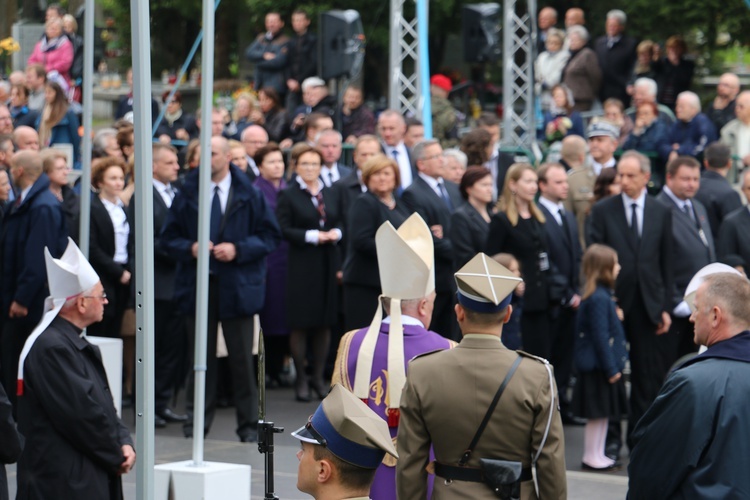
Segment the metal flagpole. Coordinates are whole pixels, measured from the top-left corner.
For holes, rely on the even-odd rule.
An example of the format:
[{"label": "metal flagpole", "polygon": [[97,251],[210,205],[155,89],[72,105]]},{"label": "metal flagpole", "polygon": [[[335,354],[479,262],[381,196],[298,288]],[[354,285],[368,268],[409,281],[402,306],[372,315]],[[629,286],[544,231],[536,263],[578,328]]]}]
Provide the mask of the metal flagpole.
[{"label": "metal flagpole", "polygon": [[201,56],[201,102],[202,124],[200,135],[199,200],[198,243],[198,261],[196,294],[195,351],[194,367],[195,375],[194,392],[193,457],[194,465],[202,465],[204,460],[205,385],[207,356],[208,299],[209,277],[209,255],[208,246],[210,226],[210,215],[211,205],[210,201],[211,163],[211,128],[210,124],[212,104],[215,24],[213,4],[212,0],[203,0],[202,5],[203,30],[204,34]]},{"label": "metal flagpole", "polygon": [[150,25],[149,3],[138,0],[131,0],[131,8],[133,71],[133,93],[135,164],[135,228],[135,257],[136,359],[136,448],[138,455],[136,463],[136,495],[139,500],[152,500],[154,495],[154,380],[155,376],[154,359],[154,247],[152,166]]},{"label": "metal flagpole", "polygon": [[418,112],[421,112],[424,129],[424,138],[429,139],[433,138],[432,124],[430,81],[429,52],[429,44],[428,34],[429,30],[428,5],[427,0],[416,0],[417,14],[418,50],[419,77],[418,79],[420,88],[419,99],[417,106]]},{"label": "metal flagpole", "polygon": [[92,125],[93,99],[93,80],[94,28],[95,6],[94,0],[85,0],[84,15],[84,63],[82,84],[83,98],[82,108],[83,124],[82,159],[80,210],[79,245],[83,254],[88,258],[89,252],[90,228],[90,207],[91,203],[89,195],[91,191]]}]

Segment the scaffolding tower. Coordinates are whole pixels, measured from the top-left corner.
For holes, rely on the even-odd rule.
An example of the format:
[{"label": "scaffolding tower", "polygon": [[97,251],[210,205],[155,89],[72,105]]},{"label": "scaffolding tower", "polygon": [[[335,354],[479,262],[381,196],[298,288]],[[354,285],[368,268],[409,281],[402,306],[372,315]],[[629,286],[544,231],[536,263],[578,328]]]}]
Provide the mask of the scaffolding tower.
[{"label": "scaffolding tower", "polygon": [[[422,98],[420,89],[419,64],[419,46],[416,9],[410,7],[416,4],[416,0],[391,0],[390,17],[390,71],[388,107],[408,115],[421,116]],[[410,14],[409,18],[405,17],[404,8],[408,5]]]},{"label": "scaffolding tower", "polygon": [[503,146],[530,148],[535,141],[536,127],[533,65],[536,55],[537,28],[536,23],[536,0],[505,0],[504,5],[503,40],[503,133],[502,142]]}]

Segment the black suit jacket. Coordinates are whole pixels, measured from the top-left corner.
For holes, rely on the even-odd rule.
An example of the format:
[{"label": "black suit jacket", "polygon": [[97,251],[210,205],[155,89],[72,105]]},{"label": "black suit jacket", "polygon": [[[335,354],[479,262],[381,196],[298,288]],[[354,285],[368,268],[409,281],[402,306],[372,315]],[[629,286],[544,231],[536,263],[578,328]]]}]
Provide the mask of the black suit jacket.
[{"label": "black suit jacket", "polygon": [[541,202],[539,207],[545,216],[545,231],[550,252],[550,259],[552,271],[556,274],[564,277],[567,285],[563,303],[567,304],[570,300],[579,290],[579,279],[582,251],[575,217],[569,210],[564,213],[566,226],[560,226],[554,216]]},{"label": "black suit jacket", "polygon": [[700,269],[709,264],[716,261],[716,255],[712,233],[705,207],[697,200],[693,199],[692,203],[696,219],[690,218],[666,193],[662,192],[657,195],[656,199],[662,203],[672,211],[672,217],[673,251],[672,255],[674,284],[674,306],[681,302],[688,284],[692,278]]},{"label": "black suit jacket", "polygon": [[458,270],[468,262],[478,253],[484,250],[484,248],[489,230],[489,223],[485,221],[478,211],[470,203],[466,203],[455,210],[451,217],[450,231],[449,238],[453,246],[454,260],[454,271]]},{"label": "black suit jacket", "polygon": [[626,88],[636,61],[637,40],[629,36],[623,34],[610,50],[607,45],[607,37],[603,36],[597,39],[594,46],[602,73],[602,84],[600,90],[600,99],[603,101],[609,98],[618,98],[627,106],[631,98],[627,95]]},{"label": "black suit jacket", "polygon": [[747,207],[742,207],[727,216],[721,226],[717,243],[719,259],[723,261],[727,256],[739,256],[743,259],[746,272],[750,263],[750,212]]},{"label": "black suit jacket", "polygon": [[502,196],[506,174],[510,167],[516,162],[515,157],[513,154],[505,152],[499,152],[497,160],[497,176],[496,180],[498,198]]},{"label": "black suit jacket", "polygon": [[672,212],[658,201],[646,195],[640,243],[636,241],[628,224],[622,196],[613,196],[596,203],[592,208],[587,237],[587,244],[600,243],[610,246],[618,253],[619,262],[622,268],[617,280],[615,289],[619,304],[627,316],[637,299],[642,301],[652,323],[657,326],[661,321],[661,315],[663,311],[671,312],[673,299],[672,292],[673,263],[672,236]]},{"label": "black suit jacket", "polygon": [[721,223],[729,214],[742,206],[742,202],[739,194],[734,190],[730,184],[721,174],[708,170],[701,173],[700,185],[699,189],[695,196],[703,205],[706,210],[713,235],[718,236]]},{"label": "black suit jacket", "polygon": [[113,260],[115,253],[115,237],[114,228],[109,213],[98,195],[92,195],[91,202],[90,244],[89,251],[89,261],[99,276],[105,288],[117,286],[123,273],[123,266]]},{"label": "black suit jacket", "polygon": [[[163,246],[158,241],[168,216],[169,209],[157,189],[153,186],[153,205],[154,255],[154,300],[172,301],[174,297],[174,283],[177,264],[176,260],[165,251]],[[127,209],[128,219],[131,225],[131,231],[129,237],[129,253],[131,260],[131,266],[134,267],[135,245],[135,197],[133,197]],[[173,189],[177,192],[173,184]]]},{"label": "black suit jacket", "polygon": [[[336,181],[330,189],[330,197],[332,206],[334,206],[342,221],[348,221],[349,219],[351,208],[356,199],[363,194],[356,169],[349,174]],[[349,244],[348,242],[349,236],[349,231],[344,231],[340,246],[342,253],[342,262],[345,262]]]},{"label": "black suit jacket", "polygon": [[417,174],[410,186],[402,193],[402,199],[410,211],[419,213],[428,226],[442,225],[443,238],[433,237],[435,249],[435,283],[437,292],[452,292],[455,288],[455,283],[453,277],[453,247],[449,237],[451,216],[452,212],[464,203],[457,186],[453,182],[445,181],[445,186],[452,204],[452,211],[446,204],[426,182]]}]

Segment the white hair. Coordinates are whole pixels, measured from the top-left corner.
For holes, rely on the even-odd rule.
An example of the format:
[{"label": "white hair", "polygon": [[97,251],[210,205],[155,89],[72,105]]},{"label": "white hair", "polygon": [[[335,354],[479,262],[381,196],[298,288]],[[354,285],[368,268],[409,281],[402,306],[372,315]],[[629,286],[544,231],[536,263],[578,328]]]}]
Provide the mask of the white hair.
[{"label": "white hair", "polygon": [[621,26],[625,26],[627,19],[627,15],[621,10],[617,9],[613,9],[608,12],[606,16],[607,19],[616,19]]},{"label": "white hair", "polygon": [[584,27],[580,25],[575,25],[567,28],[567,36],[569,37],[574,34],[578,36],[584,43],[588,42],[589,38],[590,38],[588,30]]},{"label": "white hair", "polygon": [[466,154],[462,151],[458,149],[452,148],[444,151],[444,157],[452,157],[456,159],[465,169],[468,164],[468,158]]},{"label": "white hair", "polygon": [[677,99],[678,100],[682,99],[686,101],[696,110],[700,113],[702,108],[700,100],[697,94],[691,91],[685,91],[678,94]]},{"label": "white hair", "polygon": [[650,96],[655,97],[658,89],[656,81],[650,78],[642,77],[635,80],[634,85],[635,88],[643,88],[647,89]]}]

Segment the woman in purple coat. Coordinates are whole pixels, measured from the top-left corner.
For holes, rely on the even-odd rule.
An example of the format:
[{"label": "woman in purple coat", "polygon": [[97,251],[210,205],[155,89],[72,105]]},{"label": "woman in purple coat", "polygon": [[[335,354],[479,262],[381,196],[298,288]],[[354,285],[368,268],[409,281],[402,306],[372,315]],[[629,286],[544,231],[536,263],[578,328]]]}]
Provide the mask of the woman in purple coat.
[{"label": "woman in purple coat", "polygon": [[[276,249],[267,256],[266,294],[264,306],[259,314],[261,327],[263,331],[268,363],[267,368],[271,386],[284,385],[280,376],[282,371],[284,358],[289,352],[289,329],[285,323],[286,312],[285,293],[287,270],[288,243],[283,239]],[[256,152],[254,159],[261,175],[254,182],[254,186],[260,190],[266,199],[271,210],[275,212],[279,192],[286,188],[287,184],[283,178],[285,167],[282,151],[276,143],[270,142]]]}]

